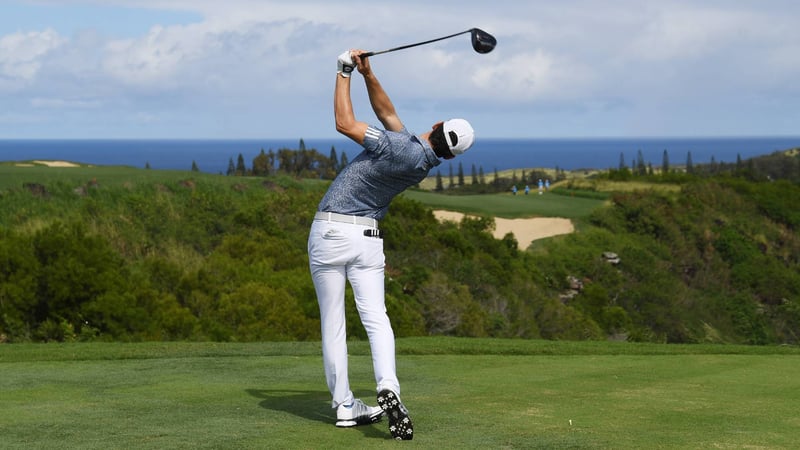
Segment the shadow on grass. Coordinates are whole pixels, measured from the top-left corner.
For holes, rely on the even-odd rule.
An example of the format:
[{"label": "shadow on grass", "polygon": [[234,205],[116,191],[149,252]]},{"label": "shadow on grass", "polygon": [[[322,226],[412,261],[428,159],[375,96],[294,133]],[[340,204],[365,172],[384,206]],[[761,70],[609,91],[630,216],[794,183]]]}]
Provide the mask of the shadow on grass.
[{"label": "shadow on grass", "polygon": [[[265,409],[289,413],[304,419],[334,425],[336,418],[335,410],[331,409],[330,394],[326,391],[309,391],[254,389],[247,389],[246,393],[260,400],[259,406]],[[388,435],[388,426],[385,419],[378,423],[368,426],[360,426],[355,428],[362,431],[367,437],[384,437]],[[375,394],[361,391],[361,398],[369,399]],[[374,403],[367,400],[367,404]]]}]

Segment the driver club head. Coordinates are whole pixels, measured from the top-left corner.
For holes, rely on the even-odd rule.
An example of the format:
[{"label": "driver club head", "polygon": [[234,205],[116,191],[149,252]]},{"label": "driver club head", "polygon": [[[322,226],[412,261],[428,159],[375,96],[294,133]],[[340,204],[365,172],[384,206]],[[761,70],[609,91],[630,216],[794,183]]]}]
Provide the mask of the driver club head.
[{"label": "driver club head", "polygon": [[471,40],[473,48],[476,52],[483,54],[491,52],[495,47],[497,42],[494,36],[478,28],[473,28],[470,30],[471,36]]}]

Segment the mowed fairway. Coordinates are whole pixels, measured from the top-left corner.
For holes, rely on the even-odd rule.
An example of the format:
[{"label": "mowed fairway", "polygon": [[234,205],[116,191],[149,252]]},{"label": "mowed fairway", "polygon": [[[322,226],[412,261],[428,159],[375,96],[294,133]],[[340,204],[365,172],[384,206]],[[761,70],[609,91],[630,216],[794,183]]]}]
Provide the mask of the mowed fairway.
[{"label": "mowed fairway", "polygon": [[80,165],[76,167],[49,167],[43,164],[35,164],[31,162],[0,162],[0,189],[20,189],[27,183],[42,183],[50,187],[62,183],[74,186],[92,181],[102,186],[116,186],[134,182],[150,183],[161,182],[165,179],[172,176],[204,176],[203,174],[187,171],[175,171],[147,170],[121,166],[100,166]]},{"label": "mowed fairway", "polygon": [[[404,390],[403,397],[415,422],[415,439],[400,444],[390,439],[387,422],[351,429],[335,429],[322,369],[319,343],[267,343],[17,344],[0,346],[0,448],[186,448],[388,448],[407,447],[433,449],[495,448],[678,449],[734,448],[785,449],[800,447],[800,376],[800,349],[793,347],[757,347],[431,338],[411,338],[398,340],[398,368]],[[355,393],[374,404],[372,370],[366,342],[350,342],[351,379]]]},{"label": "mowed fairway", "polygon": [[535,217],[559,217],[571,219],[578,219],[587,217],[592,211],[603,204],[605,200],[559,195],[549,192],[542,195],[533,192],[529,195],[519,194],[515,195],[509,194],[453,195],[445,195],[432,192],[412,190],[406,192],[402,195],[422,203],[434,209],[441,209],[466,213],[494,216],[508,218]]}]

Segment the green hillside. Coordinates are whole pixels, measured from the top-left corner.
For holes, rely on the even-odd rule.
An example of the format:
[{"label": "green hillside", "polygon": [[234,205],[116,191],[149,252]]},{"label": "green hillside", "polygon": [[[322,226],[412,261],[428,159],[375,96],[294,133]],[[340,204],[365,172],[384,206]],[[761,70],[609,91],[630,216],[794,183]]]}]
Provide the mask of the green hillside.
[{"label": "green hillside", "polygon": [[[708,342],[758,344],[797,343],[800,326],[800,242],[796,231],[800,221],[800,186],[790,182],[754,182],[733,176],[684,179],[677,189],[641,189],[603,194],[607,201],[567,189],[550,193],[543,210],[578,221],[578,233],[537,242],[529,251],[519,251],[512,235],[500,240],[492,238],[493,215],[531,216],[506,194],[443,199],[435,194],[412,192],[396,200],[381,227],[387,232],[387,304],[397,336],[431,335],[585,340],[624,339],[635,341],[682,343]],[[7,342],[89,340],[210,340],[214,341],[319,340],[319,317],[305,252],[308,229],[327,182],[283,176],[241,177],[115,167],[62,168],[0,164],[0,339]],[[437,222],[428,204],[441,208],[441,203],[465,202],[462,207],[487,216],[466,219],[459,224]],[[365,337],[353,307],[347,324],[350,337]],[[609,251],[617,255],[620,262],[603,256]]]}]

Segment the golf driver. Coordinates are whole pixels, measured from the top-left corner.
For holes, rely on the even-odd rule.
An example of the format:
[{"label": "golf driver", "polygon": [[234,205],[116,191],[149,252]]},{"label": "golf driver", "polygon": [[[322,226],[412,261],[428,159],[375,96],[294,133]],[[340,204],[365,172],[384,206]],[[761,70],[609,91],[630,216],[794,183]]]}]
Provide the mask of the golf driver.
[{"label": "golf driver", "polygon": [[471,33],[471,41],[473,49],[477,52],[483,54],[491,52],[496,47],[496,40],[494,36],[478,28],[470,28],[472,29],[450,35],[417,43],[405,45],[385,50],[372,52],[367,52],[361,55],[361,57],[368,57],[381,54],[423,45],[450,38],[463,34]]}]

